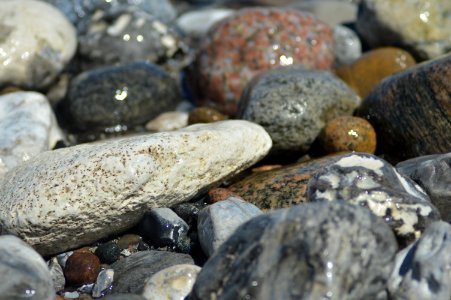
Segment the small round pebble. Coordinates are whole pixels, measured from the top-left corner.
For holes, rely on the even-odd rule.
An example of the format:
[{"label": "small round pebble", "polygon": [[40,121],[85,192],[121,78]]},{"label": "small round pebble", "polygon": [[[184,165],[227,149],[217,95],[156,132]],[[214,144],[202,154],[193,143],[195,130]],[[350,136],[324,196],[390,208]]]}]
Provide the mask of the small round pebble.
[{"label": "small round pebble", "polygon": [[369,122],[362,118],[350,116],[340,116],[328,122],[322,131],[319,137],[319,142],[327,153],[333,153],[345,151],[350,151],[365,152],[374,154],[376,147],[376,134],[374,128]]},{"label": "small round pebble", "polygon": [[121,250],[117,244],[113,242],[108,242],[97,247],[96,252],[95,250],[95,255],[97,255],[101,262],[104,263],[111,264],[118,260],[120,256]]},{"label": "small round pebble", "polygon": [[138,235],[134,234],[126,234],[118,239],[117,244],[121,250],[126,249],[128,249],[130,246],[135,247],[136,245],[136,248],[141,241],[142,241],[142,237]]},{"label": "small round pebble", "polygon": [[68,259],[64,270],[64,274],[67,282],[76,285],[86,284],[95,282],[100,271],[100,261],[98,257],[92,253],[88,252],[74,252]]},{"label": "small round pebble", "polygon": [[210,123],[220,121],[227,119],[227,116],[221,113],[215,109],[207,107],[198,107],[191,111],[188,118],[188,124],[190,125],[200,123]]},{"label": "small round pebble", "polygon": [[222,201],[230,197],[234,197],[242,199],[239,195],[235,193],[228,189],[224,188],[212,188],[208,193],[208,203],[212,203],[211,204],[221,201]]}]

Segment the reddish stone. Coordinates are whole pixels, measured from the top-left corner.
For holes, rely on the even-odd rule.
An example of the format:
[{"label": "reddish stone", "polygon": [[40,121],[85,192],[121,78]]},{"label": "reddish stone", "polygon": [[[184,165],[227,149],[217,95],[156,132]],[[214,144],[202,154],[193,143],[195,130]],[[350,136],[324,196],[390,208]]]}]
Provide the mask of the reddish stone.
[{"label": "reddish stone", "polygon": [[65,266],[64,273],[67,282],[71,284],[78,285],[93,283],[95,282],[100,271],[100,261],[97,256],[90,252],[74,252],[68,259]]},{"label": "reddish stone", "polygon": [[205,105],[214,107],[230,116],[236,113],[237,105],[245,85],[256,75],[279,66],[294,64],[301,64],[307,68],[320,69],[329,69],[333,63],[334,55],[332,31],[329,26],[310,14],[291,9],[263,8],[247,8],[239,11],[233,16],[217,24],[209,33],[197,56],[191,71],[189,80],[199,101]]},{"label": "reddish stone", "polygon": [[212,188],[208,193],[209,203],[214,203],[225,200],[226,199],[230,197],[236,197],[241,199],[241,197],[237,194],[225,188]]}]

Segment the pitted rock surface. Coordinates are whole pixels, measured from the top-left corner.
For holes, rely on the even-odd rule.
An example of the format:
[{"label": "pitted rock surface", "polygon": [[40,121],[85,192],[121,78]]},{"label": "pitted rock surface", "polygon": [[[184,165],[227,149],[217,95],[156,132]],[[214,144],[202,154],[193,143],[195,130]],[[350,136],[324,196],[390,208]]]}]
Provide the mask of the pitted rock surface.
[{"label": "pitted rock surface", "polygon": [[314,299],[326,299],[332,297],[338,299],[372,299],[383,289],[390,274],[397,246],[395,238],[388,225],[365,209],[342,202],[301,204],[288,209],[281,209],[252,219],[241,226],[234,233],[207,262],[199,274],[192,293],[192,299]]},{"label": "pitted rock surface", "polygon": [[19,235],[43,255],[49,255],[92,242],[131,227],[142,217],[145,211],[155,207],[166,207],[189,200],[202,190],[206,190],[217,182],[250,166],[266,155],[271,146],[270,136],[259,126],[249,122],[236,120],[191,126],[179,131],[132,137],[76,146],[43,153],[6,174],[4,180],[0,182],[0,226],[5,231]]},{"label": "pitted rock surface", "polygon": [[344,156],[316,173],[308,182],[308,201],[330,201],[341,200],[368,208],[376,215],[382,218],[391,226],[400,242],[407,244],[419,238],[428,225],[441,218],[437,209],[433,204],[425,192],[416,184],[408,178],[400,174],[386,161],[371,154],[359,153],[353,153]]}]

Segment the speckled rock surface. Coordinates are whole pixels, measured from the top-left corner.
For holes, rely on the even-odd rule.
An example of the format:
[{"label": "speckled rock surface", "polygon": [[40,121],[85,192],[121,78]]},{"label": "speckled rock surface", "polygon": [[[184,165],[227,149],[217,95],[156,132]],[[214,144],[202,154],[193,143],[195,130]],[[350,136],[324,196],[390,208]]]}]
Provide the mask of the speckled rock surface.
[{"label": "speckled rock surface", "polygon": [[146,283],[142,294],[147,300],[162,299],[184,299],[190,293],[198,274],[202,268],[194,265],[183,264],[185,265],[175,265],[161,270],[152,276]]},{"label": "speckled rock surface", "polygon": [[51,275],[45,262],[39,254],[37,253],[28,245],[15,236],[8,235],[4,235],[0,237],[0,275],[2,279],[0,282],[0,298],[5,299],[55,300],[55,295]]},{"label": "speckled rock surface", "polygon": [[252,204],[234,197],[230,197],[226,199],[208,206],[199,213],[197,228],[200,243],[205,254],[211,256],[234,232],[239,226],[255,216],[262,214],[262,211]]},{"label": "speckled rock surface", "polygon": [[51,107],[44,95],[36,92],[15,92],[0,96],[0,177],[7,171],[37,155],[54,147],[57,142],[64,139]]},{"label": "speckled rock surface", "polygon": [[170,131],[180,129],[188,125],[188,118],[189,114],[187,112],[177,111],[171,111],[169,112],[165,112],[159,115],[155,118],[146,123],[145,127],[147,131],[159,132]]},{"label": "speckled rock surface", "polygon": [[451,78],[451,54],[440,59],[431,61],[392,76],[383,81],[363,102],[356,112],[357,116],[365,118],[375,127],[379,142],[380,151],[401,160],[429,154],[448,153],[451,148],[451,100],[450,96],[451,90],[451,81],[447,79]]},{"label": "speckled rock surface", "polygon": [[101,131],[107,128],[113,129],[118,126],[127,128],[142,124],[163,112],[175,109],[181,98],[176,81],[163,70],[154,64],[142,62],[135,62],[124,65],[104,67],[82,73],[72,80],[67,100],[64,105],[76,128],[80,130],[95,131]]},{"label": "speckled rock surface", "polygon": [[0,88],[10,85],[21,86],[28,88],[42,88],[51,83],[75,53],[77,42],[75,30],[69,22],[59,11],[49,4],[38,1],[24,0],[3,0],[1,4],[0,17],[0,59]]},{"label": "speckled rock surface", "polygon": [[359,38],[355,32],[347,27],[341,25],[337,25],[333,27],[333,34],[335,42],[335,56],[334,65],[337,66],[352,63],[360,57],[362,53],[362,46]]},{"label": "speckled rock surface", "polygon": [[273,299],[320,299],[333,297],[337,299],[372,299],[383,289],[390,274],[397,246],[396,241],[390,229],[383,221],[362,208],[338,202],[332,203],[314,203],[298,205],[289,209],[283,209],[254,218],[241,226],[237,230],[204,266],[199,274],[193,289],[192,299]]},{"label": "speckled rock surface", "polygon": [[388,287],[390,298],[395,299],[424,300],[432,299],[443,300],[451,299],[451,225],[444,222],[435,222],[427,228],[420,240],[398,253],[396,257],[395,267],[389,281]]},{"label": "speckled rock surface", "polygon": [[320,170],[308,181],[308,201],[330,201],[343,200],[349,203],[365,207],[384,220],[392,227],[399,241],[403,244],[408,244],[417,239],[429,224],[440,219],[439,211],[433,206],[428,197],[421,188],[408,178],[398,173],[395,168],[384,160],[373,155],[364,153],[354,153],[345,155],[333,163]]},{"label": "speckled rock surface", "polygon": [[186,254],[175,253],[163,251],[141,251],[143,252],[138,252],[124,259],[118,261],[110,266],[114,271],[115,273],[112,293],[126,293],[141,294],[145,285],[147,280],[153,275],[158,272],[173,265],[186,264],[193,264],[192,258]]},{"label": "speckled rock surface", "polygon": [[326,123],[330,120],[341,115],[351,115],[360,102],[360,98],[340,80],[328,72],[306,70],[298,65],[273,70],[261,75],[250,82],[240,100],[237,117],[261,124],[270,135],[274,143],[272,152],[289,151],[301,153],[307,151]]},{"label": "speckled rock surface", "polygon": [[427,1],[419,0],[413,0],[409,1],[399,0],[382,1],[376,0],[363,0],[359,8],[358,17],[356,25],[357,29],[364,39],[371,47],[390,46],[401,46],[414,52],[417,58],[424,59],[434,58],[451,50],[451,2],[446,0],[431,0]]},{"label": "speckled rock surface", "polygon": [[263,157],[271,148],[271,141],[268,135],[259,125],[237,120],[190,126],[180,131],[133,137],[76,146],[43,153],[8,173],[0,184],[0,226],[5,231],[14,233],[22,237],[44,255],[58,253],[77,246],[89,243],[131,227],[142,217],[145,211],[155,207],[164,207],[187,201],[197,194],[200,190],[207,190],[211,185],[248,167]]},{"label": "speckled rock surface", "polygon": [[299,12],[295,10],[285,10],[274,8],[251,8],[240,10],[231,17],[224,20],[212,28],[201,47],[194,64],[190,75],[191,85],[200,103],[210,106],[230,115],[235,114],[238,101],[245,86],[254,76],[275,67],[296,64],[300,64],[308,68],[321,69],[329,69],[333,62],[334,55],[332,31],[330,27],[310,14]]},{"label": "speckled rock surface", "polygon": [[411,159],[400,163],[396,165],[397,170],[402,174],[408,177],[414,181],[426,191],[432,202],[439,210],[443,220],[451,223],[451,153],[440,155],[429,155]]}]

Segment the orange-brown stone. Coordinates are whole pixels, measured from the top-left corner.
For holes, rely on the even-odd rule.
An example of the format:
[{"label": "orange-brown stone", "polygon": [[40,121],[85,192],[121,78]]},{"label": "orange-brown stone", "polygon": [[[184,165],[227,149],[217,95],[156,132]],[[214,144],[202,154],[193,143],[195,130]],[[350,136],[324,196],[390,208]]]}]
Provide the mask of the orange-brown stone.
[{"label": "orange-brown stone", "polygon": [[70,284],[79,285],[93,283],[95,282],[100,271],[100,261],[98,257],[94,254],[90,252],[74,252],[68,259],[65,266],[64,273],[66,280]]},{"label": "orange-brown stone", "polygon": [[210,203],[214,203],[225,200],[226,199],[230,197],[236,197],[241,198],[239,195],[233,192],[228,189],[224,188],[212,188],[208,193],[208,202]]},{"label": "orange-brown stone", "polygon": [[215,109],[207,107],[198,107],[191,111],[188,118],[188,124],[190,125],[200,123],[210,123],[220,121],[227,119],[227,116],[221,113]]}]

